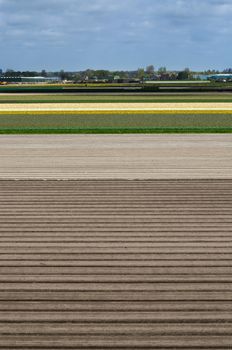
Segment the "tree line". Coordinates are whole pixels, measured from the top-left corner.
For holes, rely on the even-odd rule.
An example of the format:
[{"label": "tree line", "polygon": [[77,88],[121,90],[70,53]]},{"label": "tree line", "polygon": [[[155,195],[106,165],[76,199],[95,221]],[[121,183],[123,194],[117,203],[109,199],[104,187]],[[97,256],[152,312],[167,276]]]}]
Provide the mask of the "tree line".
[{"label": "tree line", "polygon": [[12,69],[8,69],[4,72],[0,69],[0,76],[7,77],[34,77],[38,76],[47,77],[57,77],[62,80],[83,81],[99,81],[106,80],[104,81],[134,80],[144,81],[149,80],[192,80],[198,74],[203,74],[207,75],[221,73],[232,73],[232,68],[228,68],[222,71],[212,70],[208,70],[200,72],[191,71],[188,67],[180,71],[176,71],[168,70],[165,66],[155,69],[154,65],[149,65],[145,68],[139,68],[133,71],[119,71],[101,70],[87,69],[83,71],[77,71],[71,72],[63,70],[57,71],[49,71],[44,70],[40,71],[17,71]]}]

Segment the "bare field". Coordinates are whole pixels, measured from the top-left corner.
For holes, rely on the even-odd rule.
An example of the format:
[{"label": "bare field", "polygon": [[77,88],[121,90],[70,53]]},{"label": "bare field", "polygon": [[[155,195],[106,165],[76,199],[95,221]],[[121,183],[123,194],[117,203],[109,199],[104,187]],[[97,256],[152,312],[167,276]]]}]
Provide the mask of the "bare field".
[{"label": "bare field", "polygon": [[202,178],[207,179],[232,178],[232,134],[217,134],[182,134],[144,135],[139,135],[1,135],[0,140],[0,179],[132,179],[173,179],[177,178],[196,179]]},{"label": "bare field", "polygon": [[[5,349],[87,349],[123,350],[146,349],[215,349],[225,350],[231,349],[232,339],[232,278],[231,274],[232,264],[231,220],[232,208],[232,180],[116,181],[83,181],[0,181],[0,348]],[[27,155],[27,146],[23,149]]]}]

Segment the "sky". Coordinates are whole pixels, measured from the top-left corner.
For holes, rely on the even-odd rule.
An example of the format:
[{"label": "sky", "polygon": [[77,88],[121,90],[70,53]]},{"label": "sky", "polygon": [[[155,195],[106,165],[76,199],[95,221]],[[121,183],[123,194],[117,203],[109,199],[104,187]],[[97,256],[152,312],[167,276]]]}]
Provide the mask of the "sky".
[{"label": "sky", "polygon": [[232,0],[0,0],[0,68],[4,69],[27,70],[62,70],[76,71],[88,69],[134,70],[138,68],[153,64],[156,69],[162,66],[178,70],[188,67],[194,70],[215,69],[224,69],[232,66]]}]

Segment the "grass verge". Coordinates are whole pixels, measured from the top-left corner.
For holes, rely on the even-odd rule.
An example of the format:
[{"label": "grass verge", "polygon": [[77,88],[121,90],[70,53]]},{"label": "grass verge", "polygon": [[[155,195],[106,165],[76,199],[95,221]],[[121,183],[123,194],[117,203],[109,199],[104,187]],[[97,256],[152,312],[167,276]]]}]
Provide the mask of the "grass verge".
[{"label": "grass verge", "polygon": [[98,98],[86,99],[80,99],[76,98],[70,99],[40,99],[1,99],[0,95],[0,104],[44,104],[50,103],[54,104],[59,103],[87,103],[85,104],[94,103],[142,103],[199,103],[232,103],[232,98],[207,98],[204,99],[200,98],[189,99],[181,98],[174,98],[170,99],[166,98],[165,99],[155,98],[150,98],[144,99],[138,98],[128,99],[130,98],[119,99],[121,98],[115,99],[102,99]]},{"label": "grass verge", "polygon": [[0,129],[0,134],[165,134],[163,133],[172,134],[181,134],[185,133],[192,134],[198,133],[197,134],[205,133],[207,134],[216,133],[232,133],[232,128],[218,128],[220,127],[212,128],[171,128],[165,127],[167,128],[92,128],[88,128],[56,129],[29,129],[25,128],[15,129]]}]

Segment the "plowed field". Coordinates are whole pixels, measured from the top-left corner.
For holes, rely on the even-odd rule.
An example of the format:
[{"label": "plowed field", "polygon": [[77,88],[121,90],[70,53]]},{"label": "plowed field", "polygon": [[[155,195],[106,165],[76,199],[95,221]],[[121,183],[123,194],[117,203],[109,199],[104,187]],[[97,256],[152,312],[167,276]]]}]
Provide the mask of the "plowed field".
[{"label": "plowed field", "polygon": [[125,350],[144,349],[230,349],[232,342],[232,219],[232,181],[228,180],[110,181],[0,181],[0,348],[13,350],[38,349],[44,350],[51,349],[121,349]]}]

